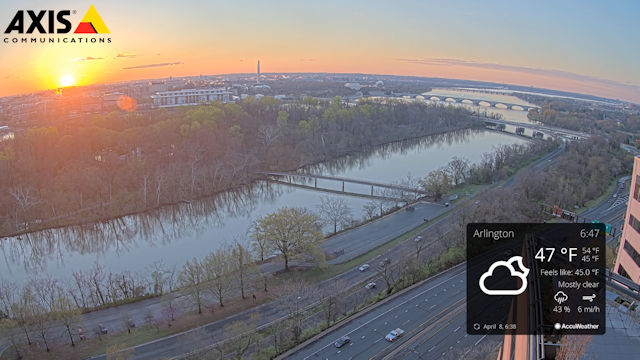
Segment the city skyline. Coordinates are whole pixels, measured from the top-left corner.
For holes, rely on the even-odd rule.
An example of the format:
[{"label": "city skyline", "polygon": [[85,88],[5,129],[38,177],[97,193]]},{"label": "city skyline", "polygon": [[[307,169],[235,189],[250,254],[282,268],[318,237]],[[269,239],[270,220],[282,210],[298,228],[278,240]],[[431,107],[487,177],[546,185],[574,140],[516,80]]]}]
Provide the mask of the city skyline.
[{"label": "city skyline", "polygon": [[[160,1],[131,4],[125,2],[35,1],[25,6],[13,0],[4,9],[0,22],[4,30],[19,9],[67,9],[76,11],[68,18],[75,27],[92,3],[110,31],[111,44],[2,44],[0,77],[3,81],[0,97],[72,85],[84,85],[154,78],[255,72],[257,59],[262,60],[262,73],[318,72],[405,75],[486,81],[576,92],[640,103],[640,75],[633,61],[640,55],[640,48],[633,38],[640,28],[632,18],[640,6],[631,2],[610,6],[595,2],[556,4],[552,3],[518,4],[498,0],[481,4],[463,0],[452,4],[409,2],[368,6],[366,2],[309,4],[302,5],[288,2],[242,4],[194,2],[189,5]],[[29,36],[3,33],[3,38]]]}]

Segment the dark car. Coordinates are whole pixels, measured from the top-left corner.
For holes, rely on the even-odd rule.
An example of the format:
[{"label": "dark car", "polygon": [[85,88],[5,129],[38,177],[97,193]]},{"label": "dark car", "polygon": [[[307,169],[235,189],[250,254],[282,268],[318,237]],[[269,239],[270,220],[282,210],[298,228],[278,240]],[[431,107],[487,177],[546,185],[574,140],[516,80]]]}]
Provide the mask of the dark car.
[{"label": "dark car", "polygon": [[391,263],[391,259],[387,257],[388,258],[384,258],[379,264],[379,266],[384,268],[386,265]]},{"label": "dark car", "polygon": [[334,344],[336,348],[340,348],[349,343],[351,340],[349,336],[343,336],[334,343]]}]

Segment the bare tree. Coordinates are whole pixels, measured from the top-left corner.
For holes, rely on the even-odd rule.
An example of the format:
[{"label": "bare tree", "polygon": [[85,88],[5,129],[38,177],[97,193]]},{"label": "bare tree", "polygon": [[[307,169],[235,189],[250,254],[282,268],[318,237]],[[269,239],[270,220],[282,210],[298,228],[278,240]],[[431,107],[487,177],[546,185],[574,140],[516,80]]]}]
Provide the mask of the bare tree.
[{"label": "bare tree", "polygon": [[237,279],[240,286],[242,299],[245,299],[245,289],[248,282],[248,278],[254,277],[258,275],[260,271],[253,261],[251,254],[246,247],[244,247],[237,239],[233,246],[231,254],[232,268],[233,274]]},{"label": "bare tree", "polygon": [[319,301],[324,316],[325,324],[325,328],[329,328],[334,321],[338,312],[339,302],[342,293],[347,286],[344,282],[335,280],[327,284],[322,286],[319,290],[315,292],[317,300]]},{"label": "bare tree", "polygon": [[101,265],[97,261],[89,276],[89,282],[93,289],[93,293],[92,295],[98,305],[105,305],[107,302],[105,295],[104,287],[105,275],[104,271]]},{"label": "bare tree", "polygon": [[452,178],[454,185],[459,185],[459,184],[467,181],[467,179],[471,164],[469,160],[465,158],[459,158],[456,156],[454,156],[447,166],[447,170]]},{"label": "bare tree", "polygon": [[585,354],[592,339],[592,335],[567,335],[562,337],[559,349],[556,356],[556,360],[578,360],[582,358]]},{"label": "bare tree", "polygon": [[235,321],[225,326],[224,331],[229,341],[225,342],[225,347],[228,353],[233,355],[233,358],[239,360],[244,358],[247,351],[252,345],[256,344],[259,338],[259,334],[256,329],[259,320],[259,316],[257,313],[253,313],[248,322],[242,321]]},{"label": "bare tree", "polygon": [[258,128],[258,137],[263,145],[265,150],[267,150],[282,134],[278,126],[268,125],[263,125]]},{"label": "bare tree", "polygon": [[175,302],[176,297],[174,292],[170,292],[163,296],[163,303],[162,312],[165,316],[165,318],[169,327],[172,326],[172,322],[175,321],[175,318],[178,313],[178,309]]},{"label": "bare tree", "polygon": [[33,320],[34,326],[38,334],[42,340],[47,352],[51,351],[50,350],[49,343],[49,333],[52,326],[53,325],[51,313],[41,304],[35,301],[32,305]]},{"label": "bare tree", "polygon": [[422,235],[418,235],[413,239],[415,254],[416,252],[416,261],[419,262],[420,260],[420,255],[423,250],[427,247],[427,243],[426,239],[424,239]]},{"label": "bare tree", "polygon": [[0,334],[3,338],[8,339],[10,345],[15,349],[16,355],[18,359],[22,358],[19,345],[21,340],[16,331],[15,331],[18,325],[16,321],[10,318],[6,317],[7,318],[0,318]]},{"label": "bare tree", "polygon": [[337,232],[338,225],[341,225],[342,228],[349,223],[351,216],[351,210],[344,199],[325,196],[327,197],[321,197],[321,202],[318,207],[318,211],[322,220],[327,224],[333,226],[333,233]]},{"label": "bare tree", "polygon": [[269,251],[269,241],[267,237],[266,238],[267,234],[262,231],[258,222],[253,222],[252,227],[251,233],[250,235],[252,239],[251,245],[252,249],[259,257],[260,261],[264,261],[266,253]]},{"label": "bare tree", "polygon": [[[400,185],[403,186],[413,189],[421,189],[420,178],[412,176],[410,172],[405,178],[400,181]],[[414,200],[418,198],[419,194],[417,193],[413,193],[412,197]]]},{"label": "bare tree", "polygon": [[231,275],[232,265],[231,254],[229,250],[222,248],[213,251],[203,260],[202,264],[207,282],[206,285],[211,293],[218,298],[219,306],[224,307],[224,299],[229,293],[231,289],[231,283],[232,279]]},{"label": "bare tree", "polygon": [[197,306],[198,312],[200,315],[202,312],[202,300],[206,278],[204,268],[202,264],[195,258],[194,259],[185,263],[178,277],[178,285],[183,288],[186,294],[193,303]]},{"label": "bare tree", "polygon": [[[26,223],[28,218],[27,214],[28,210],[41,202],[41,200],[36,198],[32,193],[30,188],[26,188],[22,186],[18,186],[7,191],[14,199],[22,211],[22,220]],[[16,210],[16,227],[19,227],[19,222]]]},{"label": "bare tree", "polygon": [[34,325],[34,311],[36,299],[30,287],[23,287],[19,300],[16,303],[12,304],[11,311],[17,324],[22,330],[27,340],[28,346],[32,344],[31,336],[30,335],[32,326]]},{"label": "bare tree", "polygon": [[365,220],[371,220],[377,216],[381,216],[382,215],[381,211],[379,214],[378,205],[375,201],[369,201],[363,205],[363,210],[365,214]]},{"label": "bare tree", "polygon": [[7,281],[3,279],[0,279],[0,318],[5,318],[11,317],[11,309],[13,304],[17,301],[16,297],[17,293],[15,290],[16,288],[16,284],[12,282]]},{"label": "bare tree", "polygon": [[396,275],[396,270],[394,266],[390,263],[383,262],[376,267],[378,276],[382,278],[385,283],[386,287],[386,293],[390,295],[393,290],[395,285]]},{"label": "bare tree", "polygon": [[91,297],[91,293],[89,285],[89,281],[85,273],[81,272],[73,272],[72,276],[73,280],[74,291],[69,290],[78,305],[85,309],[89,308],[88,302]]},{"label": "bare tree", "polygon": [[82,320],[80,309],[67,297],[62,294],[59,294],[52,309],[53,319],[58,320],[64,327],[70,339],[71,346],[76,346],[73,337],[72,329],[79,324],[81,324]]},{"label": "bare tree", "polygon": [[279,289],[279,295],[281,295],[279,301],[283,310],[286,313],[288,326],[293,336],[294,343],[299,343],[302,334],[303,326],[303,321],[305,317],[306,305],[309,303],[313,296],[313,288],[303,281],[290,281],[283,284]]}]

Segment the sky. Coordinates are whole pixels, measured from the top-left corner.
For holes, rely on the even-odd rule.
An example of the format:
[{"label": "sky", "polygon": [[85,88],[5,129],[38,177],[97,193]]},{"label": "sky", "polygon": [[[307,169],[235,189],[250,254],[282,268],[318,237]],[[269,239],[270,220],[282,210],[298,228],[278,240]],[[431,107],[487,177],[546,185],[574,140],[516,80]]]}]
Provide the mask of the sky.
[{"label": "sky", "polygon": [[[486,81],[571,91],[640,103],[640,42],[639,1],[480,1],[474,0],[444,1],[362,0],[286,1],[217,1],[119,1],[21,1],[5,0],[0,15],[0,27],[3,31],[0,43],[0,97],[59,87],[63,84],[83,85],[139,79],[215,74],[255,72],[257,58],[261,61],[261,72],[326,72],[410,75]],[[61,35],[33,34],[39,37],[110,37],[112,43],[94,44],[12,44],[11,38],[31,35],[4,32],[18,10],[39,10],[44,9],[71,10],[72,33]],[[111,33],[86,35],[72,34],[92,3]]]}]

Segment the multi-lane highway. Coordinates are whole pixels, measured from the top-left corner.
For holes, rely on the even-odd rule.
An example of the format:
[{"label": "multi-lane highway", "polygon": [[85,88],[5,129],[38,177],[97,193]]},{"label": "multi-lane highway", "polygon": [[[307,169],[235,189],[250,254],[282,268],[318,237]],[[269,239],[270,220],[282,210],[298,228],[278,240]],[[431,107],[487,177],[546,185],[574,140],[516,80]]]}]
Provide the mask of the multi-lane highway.
[{"label": "multi-lane highway", "polygon": [[[629,198],[629,192],[630,176],[626,176],[618,180],[615,191],[605,199],[597,205],[581,213],[580,216],[581,216],[590,221],[596,220],[601,222],[610,224],[612,231],[615,235],[619,235],[624,221],[624,216]],[[612,236],[607,236],[607,242],[610,242],[616,237]]]},{"label": "multi-lane highway", "polygon": [[[381,359],[400,349],[404,349],[402,358],[418,358],[423,354],[432,354],[434,358],[439,358],[452,351],[471,347],[483,340],[483,336],[470,336],[466,334],[465,296],[466,292],[466,278],[464,264],[455,268],[433,277],[417,286],[405,291],[367,312],[334,328],[297,351],[286,356],[290,358],[301,359]],[[399,327],[407,333],[398,340],[392,343],[384,339],[387,332]],[[342,348],[336,348],[333,343],[345,334],[351,338],[351,342]],[[431,329],[424,341],[409,341],[426,329]],[[407,343],[411,345],[405,348],[401,347]]]}]

